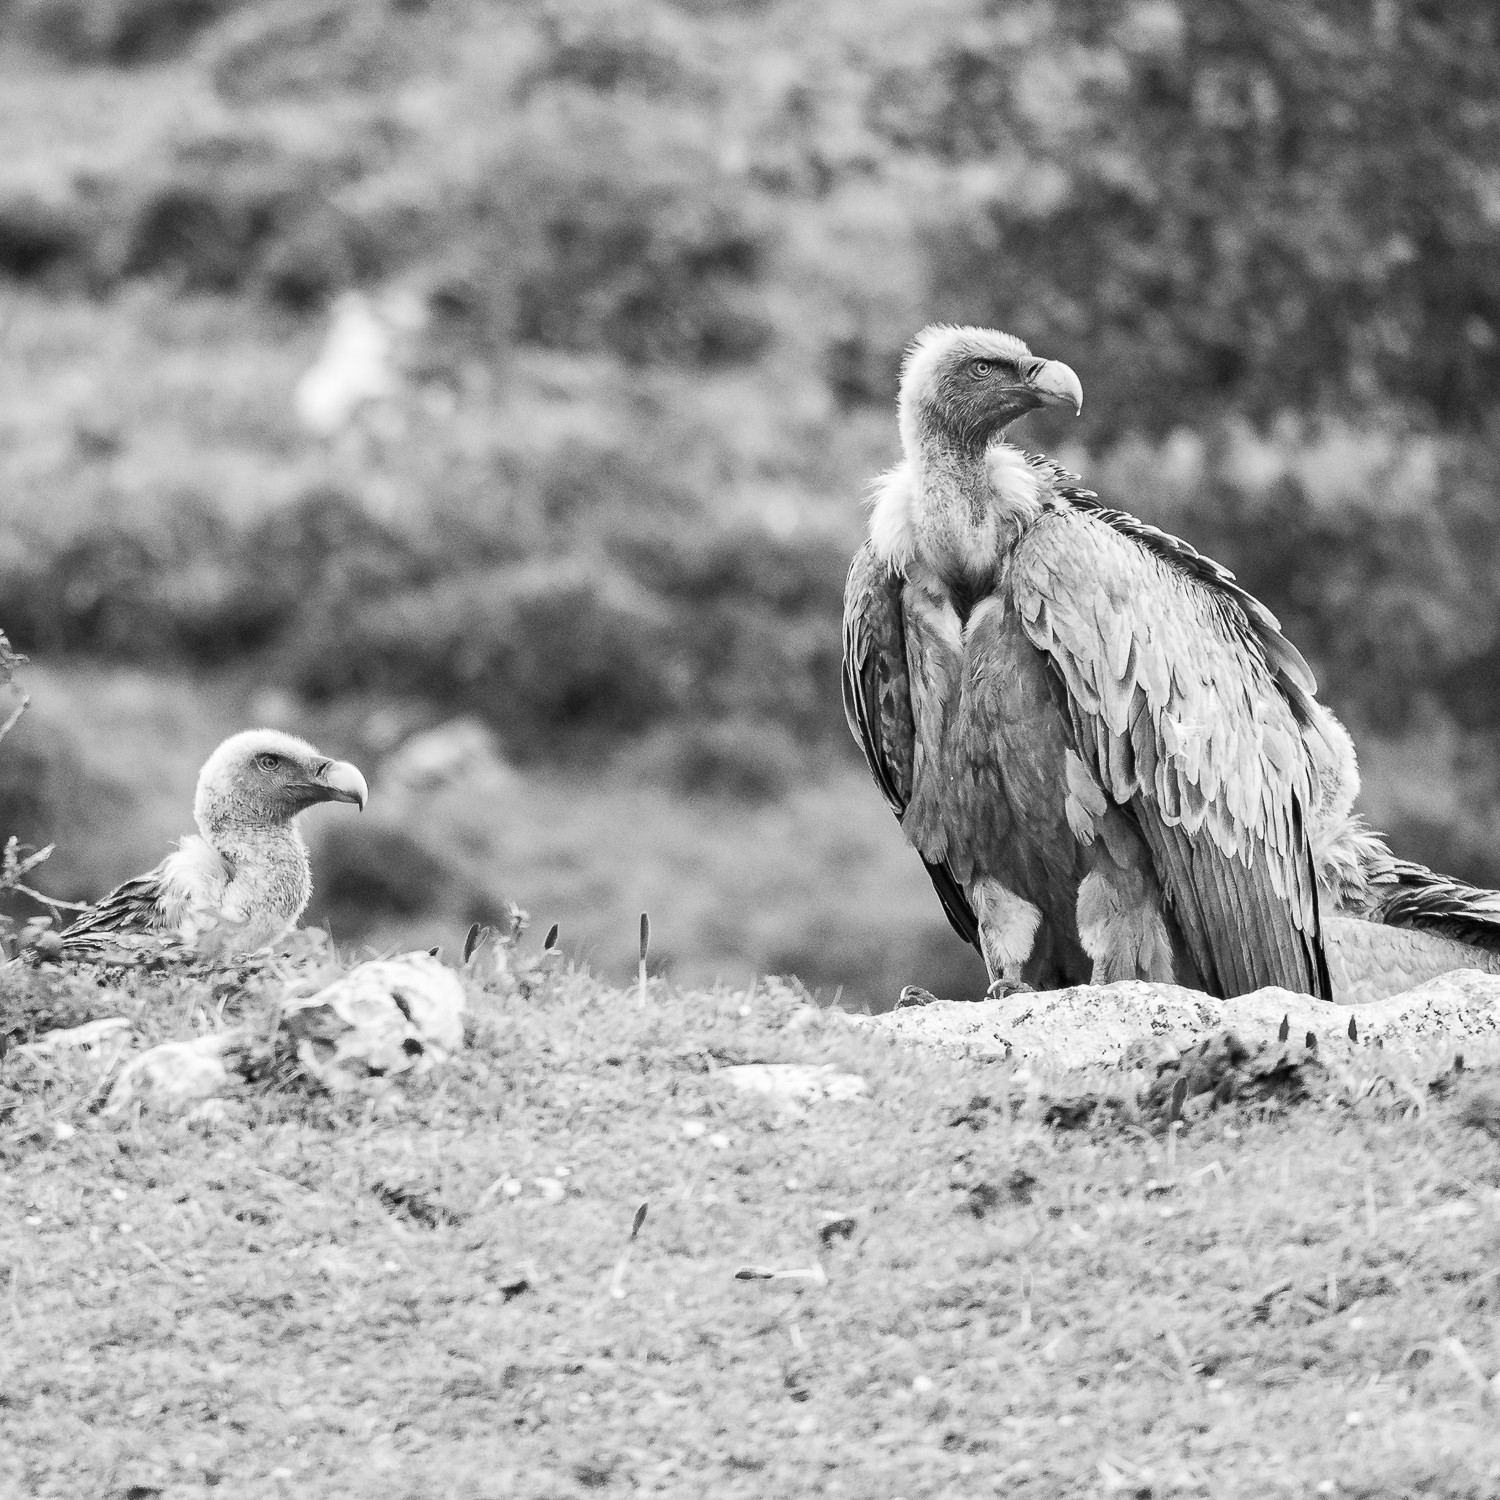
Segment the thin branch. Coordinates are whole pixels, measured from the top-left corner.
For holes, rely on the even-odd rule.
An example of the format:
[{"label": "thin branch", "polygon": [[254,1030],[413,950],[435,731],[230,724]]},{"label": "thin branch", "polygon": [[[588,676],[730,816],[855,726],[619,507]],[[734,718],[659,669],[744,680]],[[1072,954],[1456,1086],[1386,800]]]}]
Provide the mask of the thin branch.
[{"label": "thin branch", "polygon": [[72,902],[48,896],[20,882],[12,882],[10,888],[19,891],[41,903],[56,908],[78,911],[88,911],[92,903],[82,902]]},{"label": "thin branch", "polygon": [[20,702],[0,726],[0,740],[4,737],[14,726],[29,705],[29,695],[23,694]]}]

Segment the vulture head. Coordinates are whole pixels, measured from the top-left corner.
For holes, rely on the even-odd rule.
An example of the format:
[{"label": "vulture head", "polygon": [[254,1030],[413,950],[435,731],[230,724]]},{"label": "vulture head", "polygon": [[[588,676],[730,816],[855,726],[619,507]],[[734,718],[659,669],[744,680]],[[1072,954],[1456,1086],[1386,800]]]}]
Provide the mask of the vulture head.
[{"label": "vulture head", "polygon": [[301,739],[279,731],[262,729],[241,732],[221,743],[200,771],[194,803],[195,818],[205,839],[228,830],[283,829],[298,814],[318,802],[336,801],[352,803],[363,809],[369,793],[359,770],[350,763],[332,760]]},{"label": "vulture head", "polygon": [[914,456],[926,440],[937,439],[969,451],[981,450],[1013,421],[1032,410],[1047,405],[1067,405],[1081,413],[1082,389],[1076,373],[1064,363],[1035,358],[1022,341],[1001,331],[933,324],[918,334],[909,347],[904,361],[899,400],[901,433],[907,453]]}]

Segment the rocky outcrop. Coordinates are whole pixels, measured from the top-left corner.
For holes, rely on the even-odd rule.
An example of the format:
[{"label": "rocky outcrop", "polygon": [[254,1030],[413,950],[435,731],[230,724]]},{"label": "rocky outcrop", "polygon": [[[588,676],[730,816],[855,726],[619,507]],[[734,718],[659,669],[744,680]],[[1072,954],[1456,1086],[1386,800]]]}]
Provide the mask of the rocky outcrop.
[{"label": "rocky outcrop", "polygon": [[856,1020],[906,1044],[936,1047],[974,1058],[1014,1057],[1063,1068],[1159,1061],[1217,1033],[1231,1030],[1249,1042],[1276,1036],[1285,1018],[1291,1036],[1302,1040],[1309,1032],[1320,1041],[1347,1040],[1352,1018],[1358,1042],[1412,1050],[1447,1040],[1493,1043],[1500,1052],[1500,975],[1459,969],[1398,995],[1356,1006],[1326,1002],[1272,987],[1226,1001],[1176,986],[1135,981],[1105,986],[1081,986],[972,1003],[943,1001]]}]

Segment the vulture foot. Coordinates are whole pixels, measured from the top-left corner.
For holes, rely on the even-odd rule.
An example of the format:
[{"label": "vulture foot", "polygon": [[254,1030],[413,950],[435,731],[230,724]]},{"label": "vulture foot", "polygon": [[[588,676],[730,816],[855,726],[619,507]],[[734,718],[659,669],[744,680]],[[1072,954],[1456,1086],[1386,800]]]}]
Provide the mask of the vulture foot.
[{"label": "vulture foot", "polygon": [[1033,987],[1021,980],[1000,978],[992,981],[987,989],[987,998],[994,999],[1003,999],[1019,993],[1035,993]]},{"label": "vulture foot", "polygon": [[937,1002],[939,998],[926,989],[912,985],[904,987],[896,1003],[895,1009],[922,1007]]}]

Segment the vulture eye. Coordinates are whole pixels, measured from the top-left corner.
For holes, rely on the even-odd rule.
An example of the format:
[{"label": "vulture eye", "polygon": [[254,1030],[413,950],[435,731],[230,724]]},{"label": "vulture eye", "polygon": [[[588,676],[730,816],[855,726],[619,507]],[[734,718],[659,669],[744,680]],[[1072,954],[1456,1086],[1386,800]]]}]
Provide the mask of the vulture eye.
[{"label": "vulture eye", "polygon": [[976,379],[982,379],[989,375],[994,367],[993,362],[983,358],[978,358],[971,361],[970,366],[970,375]]},{"label": "vulture eye", "polygon": [[266,752],[259,754],[256,758],[257,765],[263,770],[270,771],[278,769],[282,763],[282,757],[276,753]]}]

